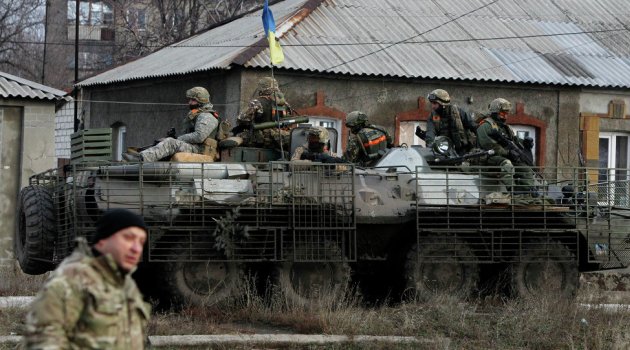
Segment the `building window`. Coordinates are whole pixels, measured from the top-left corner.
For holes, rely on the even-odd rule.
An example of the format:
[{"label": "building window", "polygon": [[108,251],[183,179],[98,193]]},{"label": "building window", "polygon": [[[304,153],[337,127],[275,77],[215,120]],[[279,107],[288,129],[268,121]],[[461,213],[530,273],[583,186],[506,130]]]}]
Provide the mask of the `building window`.
[{"label": "building window", "polygon": [[[100,26],[113,24],[113,11],[110,5],[102,1],[80,1],[79,6],[79,21],[80,25]],[[67,5],[68,12],[67,16],[69,24],[75,24],[76,6],[76,0],[68,0],[68,7]]]},{"label": "building window", "polygon": [[416,127],[419,126],[426,131],[426,121],[401,121],[399,129],[399,144],[401,145],[405,144],[408,146],[418,145],[426,147],[425,141],[421,139],[417,136],[415,134]]},{"label": "building window", "polygon": [[517,137],[523,140],[527,137],[531,137],[533,140],[533,148],[531,149],[532,153],[533,159],[534,164],[536,164],[536,154],[537,148],[536,131],[535,127],[527,125],[520,125],[510,125],[514,131]]},{"label": "building window", "polygon": [[127,147],[126,138],[126,127],[122,122],[117,122],[112,125],[113,137],[112,144],[113,142],[113,156],[114,160],[118,161],[122,161],[122,153],[126,152]]},{"label": "building window", "polygon": [[132,8],[127,11],[127,24],[129,29],[138,30],[146,30],[146,9],[138,9]]},{"label": "building window", "polygon": [[599,140],[599,158],[598,189],[600,203],[604,205],[617,205],[628,206],[629,202],[630,191],[628,186],[630,157],[630,141],[629,143],[630,134],[618,133],[607,133],[601,132]]},{"label": "building window", "polygon": [[608,109],[609,109],[608,114],[611,118],[621,119],[625,118],[625,104],[624,100],[613,100],[609,102]]}]

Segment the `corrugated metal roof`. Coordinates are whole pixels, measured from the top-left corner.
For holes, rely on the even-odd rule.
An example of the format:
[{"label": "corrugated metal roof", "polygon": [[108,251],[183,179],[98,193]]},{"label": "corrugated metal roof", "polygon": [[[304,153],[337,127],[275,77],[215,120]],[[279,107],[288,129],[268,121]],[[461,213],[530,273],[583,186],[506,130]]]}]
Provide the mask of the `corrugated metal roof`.
[{"label": "corrugated metal roof", "polygon": [[[626,28],[628,12],[625,0],[496,0],[286,0],[272,6],[286,61],[279,67],[295,70],[341,74],[549,84],[604,87],[630,87],[630,32]],[[269,67],[268,49],[262,31],[261,10],[191,38],[138,60],[83,81],[78,85],[85,86],[188,73],[201,70],[228,69],[235,64],[247,67]]]},{"label": "corrugated metal roof", "polygon": [[0,72],[0,97],[7,98],[30,98],[37,99],[56,100],[63,99],[66,94],[64,91],[56,89],[33,82],[4,72]]}]

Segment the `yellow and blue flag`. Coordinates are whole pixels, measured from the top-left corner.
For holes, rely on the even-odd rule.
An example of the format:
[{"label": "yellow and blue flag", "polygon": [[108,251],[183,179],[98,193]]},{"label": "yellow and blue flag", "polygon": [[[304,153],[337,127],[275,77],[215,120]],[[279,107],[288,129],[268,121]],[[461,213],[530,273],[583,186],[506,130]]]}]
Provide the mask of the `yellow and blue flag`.
[{"label": "yellow and blue flag", "polygon": [[262,18],[265,34],[269,42],[271,63],[274,64],[278,64],[284,62],[284,55],[281,47],[275,35],[276,28],[275,23],[272,12],[269,8],[268,4],[268,0],[265,0],[263,9]]}]

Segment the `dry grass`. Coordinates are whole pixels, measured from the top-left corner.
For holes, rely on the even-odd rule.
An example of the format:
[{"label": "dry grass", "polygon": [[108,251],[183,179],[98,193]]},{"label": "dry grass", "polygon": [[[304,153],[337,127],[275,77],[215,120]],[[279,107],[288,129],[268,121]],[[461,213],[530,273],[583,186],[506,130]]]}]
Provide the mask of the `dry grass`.
[{"label": "dry grass", "polygon": [[[578,302],[544,294],[531,299],[462,301],[445,295],[438,295],[424,303],[405,303],[397,305],[366,308],[362,305],[360,295],[351,290],[322,297],[315,307],[308,308],[292,305],[277,291],[261,296],[250,286],[241,297],[220,308],[208,309],[186,308],[180,314],[170,313],[158,315],[152,322],[171,326],[161,328],[160,334],[186,334],[244,332],[274,332],[278,333],[415,336],[434,341],[428,348],[442,348],[471,349],[492,348],[499,349],[621,349],[630,347],[630,312],[611,312],[606,310],[580,307]],[[355,348],[383,349],[392,348],[392,344],[376,344],[358,344]],[[324,347],[309,347],[315,349],[343,349],[354,348],[349,344]],[[401,344],[397,349],[418,348],[414,346]]]},{"label": "dry grass", "polygon": [[[432,340],[425,348],[483,349],[622,349],[630,347],[630,312],[613,312],[603,309],[581,307],[578,301],[562,299],[544,293],[532,299],[463,301],[444,295],[438,295],[424,303],[411,303],[374,307],[365,307],[360,295],[354,290],[338,291],[320,297],[313,307],[293,305],[278,291],[267,287],[262,295],[255,290],[254,283],[248,283],[242,296],[219,307],[204,308],[187,305],[180,310],[155,313],[148,328],[151,335],[245,333],[277,333],[414,336]],[[417,345],[402,344],[393,348],[392,344],[374,343],[317,346],[272,345],[277,349],[416,349]],[[20,332],[25,311],[17,308],[0,310],[0,336]],[[23,295],[24,291],[35,291],[41,282],[41,277],[29,282],[22,275],[11,281],[4,274],[3,279],[12,287],[3,289],[5,295]],[[212,349],[248,349],[252,346],[216,345]],[[29,287],[20,286],[20,283],[30,283]]]},{"label": "dry grass", "polygon": [[16,262],[10,266],[0,266],[0,286],[0,296],[31,296],[36,294],[46,280],[48,273],[36,276],[26,274],[21,271]]}]

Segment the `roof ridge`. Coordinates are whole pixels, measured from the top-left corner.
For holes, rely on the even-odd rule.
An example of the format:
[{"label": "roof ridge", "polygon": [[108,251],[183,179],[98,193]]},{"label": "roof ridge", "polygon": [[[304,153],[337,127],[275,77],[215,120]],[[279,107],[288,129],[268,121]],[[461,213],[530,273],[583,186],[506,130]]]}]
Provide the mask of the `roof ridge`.
[{"label": "roof ridge", "polygon": [[[287,16],[285,20],[283,20],[279,26],[276,26],[277,37],[280,38],[312,13],[324,0],[306,0],[299,9],[298,9],[291,15]],[[266,49],[266,45],[267,40],[265,36],[263,37],[251,45],[233,58],[232,61],[235,64],[242,65]]]}]

